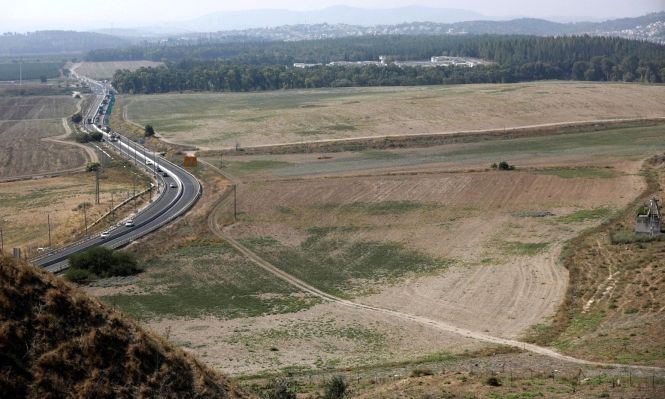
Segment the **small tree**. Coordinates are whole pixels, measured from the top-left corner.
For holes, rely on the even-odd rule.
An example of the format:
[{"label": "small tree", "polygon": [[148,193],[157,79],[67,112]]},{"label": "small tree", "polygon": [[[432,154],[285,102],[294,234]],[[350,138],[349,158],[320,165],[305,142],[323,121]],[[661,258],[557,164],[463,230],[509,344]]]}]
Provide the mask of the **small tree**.
[{"label": "small tree", "polygon": [[71,121],[74,123],[78,124],[82,122],[83,118],[83,117],[79,111],[71,116]]},{"label": "small tree", "polygon": [[101,132],[95,131],[89,134],[91,142],[92,141],[98,141],[98,142],[102,140],[104,136]]},{"label": "small tree", "polygon": [[505,161],[501,161],[498,165],[498,170],[508,171],[509,170],[514,170],[515,168],[514,166]]},{"label": "small tree", "polygon": [[155,131],[152,125],[148,124],[146,126],[145,124],[144,133],[145,137],[150,137],[154,136],[155,132]]},{"label": "small tree", "polygon": [[86,165],[86,171],[91,172],[96,172],[100,167],[100,163],[98,162],[91,162]]},{"label": "small tree", "polygon": [[334,377],[326,383],[325,393],[323,397],[325,399],[341,399],[347,397],[349,393],[347,384],[343,377],[338,375]]},{"label": "small tree", "polygon": [[270,383],[268,392],[263,396],[266,399],[296,399],[296,393],[294,393],[294,387],[292,382],[286,379],[280,379],[276,380],[272,380]]}]

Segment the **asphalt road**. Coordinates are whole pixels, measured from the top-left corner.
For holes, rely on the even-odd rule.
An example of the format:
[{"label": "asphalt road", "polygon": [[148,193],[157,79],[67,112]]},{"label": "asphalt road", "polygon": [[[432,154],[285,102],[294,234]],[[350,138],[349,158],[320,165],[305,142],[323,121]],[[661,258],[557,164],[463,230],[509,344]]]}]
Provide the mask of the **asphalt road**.
[{"label": "asphalt road", "polygon": [[[134,227],[125,227],[124,220],[109,231],[109,236],[105,238],[97,235],[33,260],[34,264],[52,272],[60,272],[68,267],[68,260],[70,256],[96,246],[102,246],[114,249],[122,247],[150,233],[167,224],[183,214],[193,206],[201,193],[201,186],[197,179],[184,169],[169,162],[138,144],[118,134],[118,141],[111,141],[109,134],[104,133],[107,142],[116,149],[115,157],[119,153],[133,162],[146,173],[151,174],[158,183],[153,189],[157,189],[159,194],[152,203],[133,217]],[[85,123],[89,117],[94,121],[95,116],[105,97],[112,88],[105,83],[83,78],[91,87],[96,99],[84,116],[85,129],[102,131],[98,126]],[[161,176],[164,172],[168,176]],[[163,171],[158,173],[157,168]],[[148,159],[152,164],[147,164]]]}]

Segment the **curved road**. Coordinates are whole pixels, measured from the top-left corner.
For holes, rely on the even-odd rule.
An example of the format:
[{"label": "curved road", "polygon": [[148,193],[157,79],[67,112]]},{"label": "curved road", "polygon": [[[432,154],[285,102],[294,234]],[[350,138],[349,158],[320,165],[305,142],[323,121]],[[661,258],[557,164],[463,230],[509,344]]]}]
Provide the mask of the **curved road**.
[{"label": "curved road", "polygon": [[158,183],[159,196],[147,207],[137,214],[133,219],[134,227],[125,227],[122,223],[109,230],[110,234],[106,239],[96,235],[38,258],[31,260],[34,264],[52,272],[58,272],[67,268],[69,256],[96,246],[102,246],[114,249],[127,245],[133,241],[154,231],[180,216],[192,207],[201,194],[202,189],[198,180],[187,171],[164,159],[142,146],[116,134],[118,141],[111,141],[111,136],[103,132],[98,125],[85,123],[89,118],[94,121],[100,107],[105,108],[102,103],[112,88],[107,84],[84,78],[82,80],[88,83],[97,97],[84,117],[85,129],[99,131],[105,134],[107,142],[114,147],[116,151],[135,163],[137,167],[149,174],[153,174]]}]

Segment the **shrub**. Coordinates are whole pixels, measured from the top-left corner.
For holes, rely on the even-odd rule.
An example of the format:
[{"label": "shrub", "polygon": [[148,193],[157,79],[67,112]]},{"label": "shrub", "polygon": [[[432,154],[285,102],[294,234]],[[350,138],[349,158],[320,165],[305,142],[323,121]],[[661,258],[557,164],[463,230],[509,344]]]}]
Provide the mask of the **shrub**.
[{"label": "shrub", "polygon": [[148,124],[146,124],[144,130],[144,134],[147,138],[148,137],[154,136],[155,132],[155,131],[152,125]]},{"label": "shrub", "polygon": [[296,393],[292,391],[294,391],[294,384],[290,381],[286,379],[280,379],[276,380],[272,380],[269,385],[269,389],[267,393],[262,398],[269,399],[296,399]]},{"label": "shrub", "polygon": [[326,383],[324,399],[341,399],[347,397],[349,393],[348,390],[348,386],[346,382],[342,376],[335,376]]},{"label": "shrub", "polygon": [[100,163],[96,162],[91,162],[93,163],[88,163],[86,166],[86,171],[90,172],[94,172],[98,170],[100,167],[101,166]]},{"label": "shrub", "polygon": [[92,275],[104,278],[115,276],[126,276],[135,274],[141,271],[140,267],[132,254],[125,252],[116,252],[110,249],[102,247],[95,247],[85,251],[71,256],[69,260],[70,269],[78,269],[90,272]]},{"label": "shrub", "polygon": [[501,386],[502,385],[500,380],[496,377],[490,377],[486,380],[486,384],[490,386],[497,387]]},{"label": "shrub", "polygon": [[102,140],[104,136],[101,132],[95,131],[89,134],[91,142],[92,141],[98,141],[98,142]]},{"label": "shrub", "polygon": [[93,274],[86,270],[73,268],[70,267],[64,274],[65,278],[71,281],[78,283],[86,283],[90,281],[94,278]]},{"label": "shrub", "polygon": [[74,134],[74,139],[79,143],[88,143],[90,140],[90,136],[86,133],[82,132],[78,132]]},{"label": "shrub", "polygon": [[74,123],[78,124],[82,122],[83,118],[80,112],[78,112],[73,115],[72,114],[71,121]]},{"label": "shrub", "polygon": [[433,375],[433,371],[431,369],[425,368],[414,368],[411,373],[411,377],[416,377],[429,376]]},{"label": "shrub", "polygon": [[498,170],[502,170],[505,171],[510,170],[514,170],[515,168],[515,166],[514,165],[510,165],[509,163],[505,161],[501,161],[498,165]]}]

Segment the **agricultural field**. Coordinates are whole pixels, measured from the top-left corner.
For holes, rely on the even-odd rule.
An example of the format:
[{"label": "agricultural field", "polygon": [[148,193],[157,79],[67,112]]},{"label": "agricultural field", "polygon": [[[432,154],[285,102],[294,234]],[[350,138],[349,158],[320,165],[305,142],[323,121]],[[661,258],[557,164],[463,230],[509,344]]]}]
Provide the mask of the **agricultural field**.
[{"label": "agricultural field", "polygon": [[48,63],[29,62],[21,64],[15,63],[0,63],[0,81],[18,81],[22,77],[23,81],[34,80],[38,80],[42,77],[45,77],[49,79],[59,77],[62,63]]},{"label": "agricultural field", "polygon": [[129,70],[133,71],[142,67],[156,67],[162,65],[162,62],[146,61],[110,61],[108,62],[84,62],[80,64],[75,64],[72,68],[80,75],[89,77],[93,79],[102,80],[104,79],[109,80],[113,77],[114,73],[118,70]]},{"label": "agricultural field", "polygon": [[[197,171],[208,186],[199,209],[170,228],[166,235],[181,238],[173,246],[156,245],[145,273],[129,280],[101,281],[89,291],[135,317],[160,334],[164,334],[211,365],[235,375],[298,370],[308,372],[408,361],[443,352],[451,356],[486,348],[488,344],[382,312],[355,309],[284,284],[274,273],[249,261],[228,239],[232,239],[271,265],[313,287],[340,298],[504,338],[521,339],[532,333],[533,326],[547,325],[566,295],[569,271],[558,261],[567,240],[615,215],[643,192],[646,186],[641,170],[644,158],[664,150],[665,127],[652,127],[400,150],[345,153],[225,157],[223,173],[237,184],[237,223],[229,225],[233,207],[230,201],[214,203],[228,184],[216,171],[220,159],[206,158]],[[517,167],[514,171],[494,171],[489,166],[504,159]],[[215,174],[218,183],[209,183]]]},{"label": "agricultural field", "polygon": [[[82,238],[84,234],[86,218],[89,226],[89,234],[97,233],[134,211],[134,205],[139,208],[148,200],[147,196],[140,198],[117,211],[115,217],[108,217],[92,227],[93,223],[110,210],[112,203],[116,206],[131,194],[145,190],[149,184],[142,175],[135,175],[121,162],[116,161],[109,164],[102,173],[100,179],[100,204],[95,204],[94,198],[95,188],[95,174],[86,172],[50,178],[17,181],[0,183],[0,225],[2,229],[5,251],[15,247],[27,249],[31,256],[39,253],[35,250],[40,247],[48,247],[48,232],[47,215],[50,215],[52,246],[58,246]],[[84,214],[83,203],[86,209]]]},{"label": "agricultural field", "polygon": [[630,118],[664,117],[665,93],[660,86],[566,82],[535,82],[509,85],[467,85],[426,87],[352,88],[280,91],[259,93],[177,94],[119,97],[118,109],[130,120],[141,125],[152,124],[165,141],[215,150],[221,147],[247,146],[357,137],[427,133],[440,133],[516,127],[555,123]]},{"label": "agricultural field", "polygon": [[3,150],[0,154],[0,179],[35,175],[73,169],[84,165],[90,158],[83,149],[75,145],[61,142],[69,135],[70,129],[66,119],[78,109],[80,100],[64,96],[18,96],[0,97],[0,146]]}]

